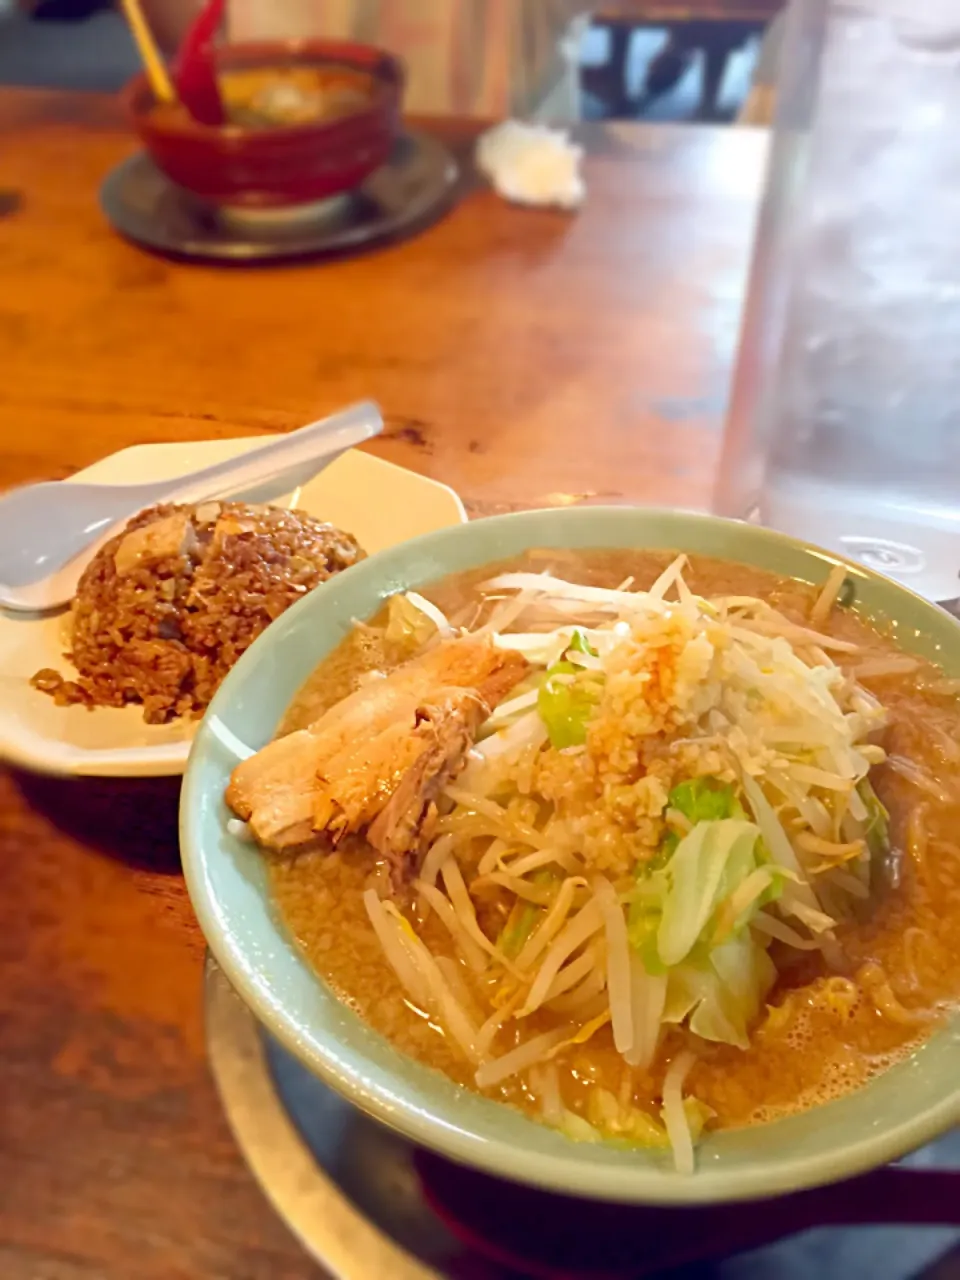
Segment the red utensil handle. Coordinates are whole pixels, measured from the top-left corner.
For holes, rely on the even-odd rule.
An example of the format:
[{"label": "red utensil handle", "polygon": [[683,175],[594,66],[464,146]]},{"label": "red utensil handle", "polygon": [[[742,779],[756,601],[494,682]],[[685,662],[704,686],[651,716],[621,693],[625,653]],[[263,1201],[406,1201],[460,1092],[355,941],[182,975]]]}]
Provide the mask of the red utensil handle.
[{"label": "red utensil handle", "polygon": [[174,63],[174,81],[183,104],[200,123],[215,126],[224,124],[226,119],[216,75],[215,50],[215,39],[223,20],[226,0],[210,0],[188,30]]}]

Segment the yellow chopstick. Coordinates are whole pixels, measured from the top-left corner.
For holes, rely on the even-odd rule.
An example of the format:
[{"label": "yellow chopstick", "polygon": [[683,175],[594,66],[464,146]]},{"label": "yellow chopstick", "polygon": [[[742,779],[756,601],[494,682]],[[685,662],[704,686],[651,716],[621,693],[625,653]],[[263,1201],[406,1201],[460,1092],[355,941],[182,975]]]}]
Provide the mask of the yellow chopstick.
[{"label": "yellow chopstick", "polygon": [[121,0],[121,6],[134,38],[155,98],[158,102],[172,103],[178,100],[170,76],[142,11],[138,0]]}]

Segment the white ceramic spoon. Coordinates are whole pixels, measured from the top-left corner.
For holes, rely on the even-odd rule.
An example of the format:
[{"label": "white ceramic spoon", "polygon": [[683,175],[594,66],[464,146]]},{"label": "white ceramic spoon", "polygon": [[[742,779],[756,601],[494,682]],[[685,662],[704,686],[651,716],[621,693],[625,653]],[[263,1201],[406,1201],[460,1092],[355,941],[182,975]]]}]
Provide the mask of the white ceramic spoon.
[{"label": "white ceramic spoon", "polygon": [[44,612],[67,605],[74,595],[80,575],[98,548],[122,528],[132,515],[159,502],[195,502],[237,494],[294,472],[315,474],[348,449],[378,435],[384,424],[377,404],[363,402],[233,458],[171,480],[138,485],[106,485],[47,482],[16,489],[0,498],[0,607],[14,611]]}]

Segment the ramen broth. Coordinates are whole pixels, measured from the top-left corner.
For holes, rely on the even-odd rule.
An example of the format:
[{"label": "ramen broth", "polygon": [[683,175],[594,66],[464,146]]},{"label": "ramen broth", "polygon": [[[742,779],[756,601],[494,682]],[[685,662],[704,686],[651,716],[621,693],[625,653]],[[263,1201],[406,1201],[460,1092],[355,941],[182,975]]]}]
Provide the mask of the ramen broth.
[{"label": "ramen broth", "polygon": [[333,64],[315,65],[262,66],[225,70],[219,74],[221,97],[229,122],[244,128],[263,128],[331,121],[368,109],[377,90],[377,80],[367,72]]},{"label": "ramen broth", "polygon": [[[887,708],[890,722],[882,737],[888,752],[918,765],[929,791],[885,765],[872,772],[878,794],[889,811],[892,855],[856,922],[839,925],[841,963],[829,971],[820,952],[797,953],[774,942],[771,952],[780,974],[745,1050],[700,1039],[684,1028],[667,1031],[651,1069],[630,1068],[615,1049],[609,1024],[584,1044],[564,1049],[555,1059],[564,1107],[583,1114],[591,1088],[599,1083],[619,1099],[657,1115],[665,1066],[681,1047],[694,1047],[697,1059],[688,1081],[690,1092],[715,1111],[714,1127],[747,1125],[806,1108],[852,1091],[907,1053],[931,1032],[960,994],[960,708],[952,687],[935,668],[918,661],[915,671],[882,675],[891,657],[902,654],[890,637],[839,606],[821,629],[860,646],[853,663],[879,673],[857,677]],[[381,875],[370,847],[357,837],[337,850],[270,858],[271,885],[280,913],[314,969],[360,1016],[401,1050],[473,1089],[473,1070],[430,1017],[412,1006],[381,949],[363,905],[362,892]],[[648,587],[672,557],[657,552],[531,552],[516,560],[449,578],[423,592],[454,621],[470,626],[477,607],[476,585],[504,569],[548,570],[574,581],[613,588],[632,576],[635,587]],[[387,669],[399,660],[375,633],[356,631],[318,668],[290,707],[282,727],[284,733],[304,725],[349,693],[364,672]],[[806,623],[816,590],[745,566],[694,556],[684,576],[693,591],[703,596],[746,594],[766,598],[791,619]],[[459,966],[450,936],[432,913],[423,920],[412,897],[406,907],[432,954],[448,958],[445,974]],[[541,1105],[528,1071],[484,1092],[538,1115]],[[503,926],[506,906],[492,899],[478,918],[490,938]],[[557,1015],[539,1011],[523,1021],[525,1035],[555,1024]],[[501,1054],[514,1043],[505,1029],[497,1044]],[[463,982],[457,992],[469,1009],[472,998]],[[488,1011],[474,1009],[480,1022]]]},{"label": "ramen broth", "polygon": [[[218,72],[217,81],[227,124],[236,128],[256,130],[334,122],[367,110],[375,100],[380,82],[371,74],[348,65],[306,64],[264,65],[226,69]],[[157,124],[180,126],[193,123],[193,117],[183,104],[178,102],[155,102],[149,112]]]}]

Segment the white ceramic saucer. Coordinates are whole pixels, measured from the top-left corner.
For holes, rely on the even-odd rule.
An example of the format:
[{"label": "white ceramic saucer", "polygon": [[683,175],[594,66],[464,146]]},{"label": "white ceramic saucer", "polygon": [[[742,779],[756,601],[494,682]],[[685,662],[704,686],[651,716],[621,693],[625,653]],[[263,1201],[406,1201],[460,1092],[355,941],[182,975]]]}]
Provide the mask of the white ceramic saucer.
[{"label": "white ceramic saucer", "polygon": [[[146,725],[137,706],[121,709],[56,706],[52,699],[32,688],[29,677],[44,666],[71,672],[63,657],[65,614],[44,618],[0,612],[0,759],[27,769],[51,774],[85,776],[152,776],[181,774],[197,722],[179,721],[166,725]],[[413,537],[467,519],[460,498],[448,487],[364,453],[352,450],[293,494],[274,501],[278,505],[299,507],[354,534],[369,554]],[[145,445],[119,451],[79,473],[72,479],[112,483],[132,483],[173,477],[256,446],[263,437],[245,439]]]}]

